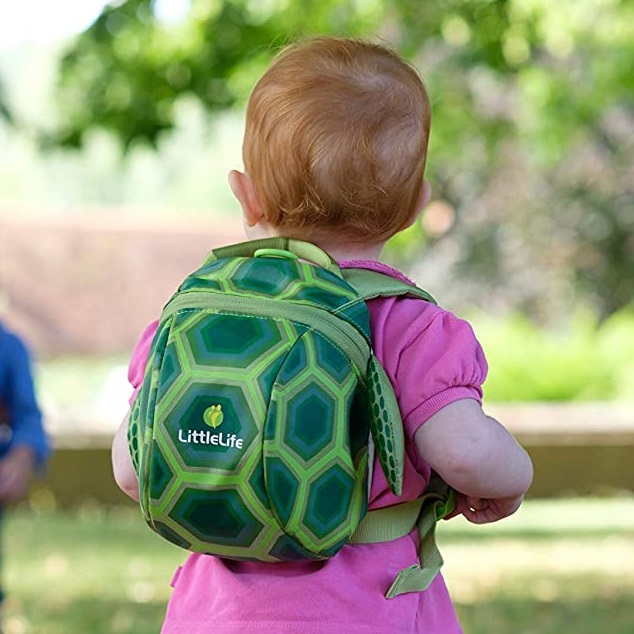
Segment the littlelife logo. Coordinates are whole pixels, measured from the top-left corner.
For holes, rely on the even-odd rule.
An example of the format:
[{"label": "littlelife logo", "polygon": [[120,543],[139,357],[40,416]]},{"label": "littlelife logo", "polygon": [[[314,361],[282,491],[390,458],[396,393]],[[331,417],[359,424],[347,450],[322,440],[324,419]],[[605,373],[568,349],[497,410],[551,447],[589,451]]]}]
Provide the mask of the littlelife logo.
[{"label": "littlelife logo", "polygon": [[[206,430],[188,430],[186,433],[180,428],[178,434],[178,439],[181,443],[190,444],[205,444],[226,447],[234,447],[242,450],[244,441],[234,434],[216,433]],[[224,416],[221,405],[213,405],[206,409],[203,415],[203,419],[205,423],[214,429],[220,426],[223,422]]]}]

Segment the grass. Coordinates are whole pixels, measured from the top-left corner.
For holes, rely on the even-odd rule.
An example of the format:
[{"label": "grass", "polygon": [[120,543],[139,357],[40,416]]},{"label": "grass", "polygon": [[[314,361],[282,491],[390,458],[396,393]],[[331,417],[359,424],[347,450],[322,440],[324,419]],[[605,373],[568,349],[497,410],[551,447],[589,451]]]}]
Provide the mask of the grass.
[{"label": "grass", "polygon": [[144,526],[135,508],[107,509],[96,506],[87,506],[74,513],[51,512],[34,514],[26,510],[14,512],[7,523],[5,544],[6,560],[5,578],[9,596],[5,626],[6,634],[73,634],[128,633],[141,634],[159,631],[165,604],[169,595],[169,581],[173,570],[183,558],[183,552],[154,535]]},{"label": "grass", "polygon": [[[517,515],[499,524],[475,527],[459,519],[441,524],[441,543],[446,562],[445,576],[467,634],[631,634],[634,630],[634,497],[607,499],[588,499],[549,501],[528,501]],[[170,590],[169,585],[173,570],[184,559],[184,552],[164,542],[145,527],[135,509],[86,506],[75,513],[15,511],[8,517],[5,539],[5,577],[9,592],[5,626],[6,634],[151,634],[159,631]]]},{"label": "grass", "polygon": [[517,516],[501,523],[483,527],[474,527],[461,520],[447,523],[441,532],[446,564],[444,574],[467,634],[599,634],[624,634],[634,632],[634,498],[605,500],[528,501]]}]

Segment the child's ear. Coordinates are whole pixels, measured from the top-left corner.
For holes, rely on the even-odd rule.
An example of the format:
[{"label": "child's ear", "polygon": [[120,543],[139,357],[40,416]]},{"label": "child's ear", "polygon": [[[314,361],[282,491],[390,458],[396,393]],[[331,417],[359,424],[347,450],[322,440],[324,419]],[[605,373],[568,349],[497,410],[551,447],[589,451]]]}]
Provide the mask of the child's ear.
[{"label": "child's ear", "polygon": [[432,191],[431,184],[427,180],[423,180],[417,204],[417,216],[422,211],[429,202],[431,197]]},{"label": "child's ear", "polygon": [[419,217],[421,213],[430,200],[432,192],[432,189],[430,184],[427,180],[423,180],[416,205],[413,212],[411,217],[407,226],[411,226]]},{"label": "child's ear", "polygon": [[228,176],[229,184],[232,191],[241,206],[245,222],[247,226],[252,227],[258,224],[264,216],[258,195],[252,180],[248,174],[233,169]]}]

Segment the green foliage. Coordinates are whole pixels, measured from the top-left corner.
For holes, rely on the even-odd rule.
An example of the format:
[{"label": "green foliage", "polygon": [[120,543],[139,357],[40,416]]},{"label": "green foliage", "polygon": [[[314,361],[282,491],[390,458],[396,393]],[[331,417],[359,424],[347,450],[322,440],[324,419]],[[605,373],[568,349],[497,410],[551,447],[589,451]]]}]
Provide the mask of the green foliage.
[{"label": "green foliage", "polygon": [[8,106],[3,86],[0,82],[0,120],[4,119],[7,123],[12,124],[13,122],[13,117],[11,112]]},{"label": "green foliage", "polygon": [[489,365],[489,375],[484,387],[485,397],[489,402],[564,401],[579,401],[633,399],[634,389],[634,312],[624,312],[613,316],[598,328],[594,319],[580,314],[564,332],[550,332],[539,329],[524,317],[516,315],[503,322],[482,317],[475,318],[475,331],[485,351]]},{"label": "green foliage", "polygon": [[[489,374],[484,387],[485,398],[489,402],[534,402],[547,401],[634,400],[634,311],[618,312],[599,326],[589,313],[579,314],[572,320],[572,324],[561,330],[539,328],[524,316],[516,314],[505,319],[493,318],[482,313],[473,315],[472,321],[476,335],[484,350],[489,364]],[[75,416],[86,415],[95,405],[106,379],[114,367],[125,367],[125,359],[62,358],[39,363],[37,376],[41,395],[45,401]],[[83,380],[79,385],[75,379],[80,374]]]},{"label": "green foliage", "polygon": [[[452,277],[465,281],[458,295],[482,307],[493,303],[522,310],[537,320],[548,321],[564,313],[569,302],[557,301],[561,295],[584,296],[601,319],[626,306],[634,295],[634,180],[631,175],[634,151],[634,4],[629,0],[582,0],[558,3],[547,0],[316,0],[304,2],[237,0],[192,0],[187,17],[176,25],[158,20],[152,0],[127,0],[106,6],[100,18],[71,44],[62,65],[57,93],[64,123],[47,140],[53,144],[80,147],[91,129],[108,129],[127,148],[139,142],[154,146],[177,123],[176,105],[182,97],[194,97],[212,117],[221,110],[243,104],[258,75],[279,47],[302,36],[317,33],[378,37],[392,44],[420,68],[430,89],[434,114],[428,168],[436,196],[455,210],[455,223],[443,234],[426,237],[431,260],[441,253],[460,253],[452,259]],[[410,232],[401,254],[419,253],[424,242],[420,230]]]},{"label": "green foliage", "polygon": [[128,0],[121,3],[106,6],[93,25],[77,39],[62,61],[59,100],[66,122],[48,142],[74,147],[82,146],[86,131],[95,127],[112,131],[127,148],[136,140],[155,145],[161,134],[175,126],[175,102],[181,96],[194,95],[210,113],[222,111],[245,99],[256,77],[261,73],[276,50],[293,39],[311,33],[328,32],[359,33],[368,18],[366,12],[357,11],[355,0],[344,2],[313,0],[303,3],[273,2],[261,3],[244,0],[193,0],[190,12],[181,24],[164,24],[157,20],[153,0]]},{"label": "green foliage", "polygon": [[585,0],[572,4],[554,4],[545,0],[430,0],[422,4],[414,0],[313,0],[301,3],[273,0],[267,3],[244,0],[193,0],[187,18],[176,24],[158,21],[153,0],[127,0],[106,6],[100,16],[71,46],[62,64],[59,92],[64,114],[71,116],[58,142],[79,145],[86,128],[103,127],[114,132],[126,145],[137,138],[154,144],[161,132],[173,126],[173,101],[181,95],[194,94],[209,111],[224,109],[245,99],[259,73],[281,45],[309,34],[380,35],[420,65],[432,89],[436,110],[436,124],[443,129],[436,135],[454,153],[452,139],[464,140],[466,131],[475,134],[494,155],[498,140],[515,134],[526,139],[545,156],[557,159],[585,124],[596,125],[610,103],[631,102],[634,86],[631,69],[634,52],[634,7],[626,0]]}]

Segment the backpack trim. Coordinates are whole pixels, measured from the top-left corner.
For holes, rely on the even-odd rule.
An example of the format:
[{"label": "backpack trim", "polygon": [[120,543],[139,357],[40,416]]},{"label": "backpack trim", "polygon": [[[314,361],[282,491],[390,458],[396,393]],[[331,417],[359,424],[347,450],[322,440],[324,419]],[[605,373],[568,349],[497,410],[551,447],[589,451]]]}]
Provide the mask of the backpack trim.
[{"label": "backpack trim", "polygon": [[[341,278],[345,277],[335,260],[328,254],[316,245],[305,241],[281,237],[271,237],[241,243],[213,249],[209,254],[204,264],[210,263],[218,259],[238,257],[256,257],[261,254],[271,256],[273,251],[286,251],[299,258],[313,263],[318,266],[326,269]],[[285,257],[280,254],[273,257]]]},{"label": "backpack trim", "polygon": [[353,360],[363,383],[364,377],[364,356],[368,357],[358,342],[365,340],[359,330],[344,320],[338,320],[337,326],[333,325],[333,319],[326,316],[332,314],[324,309],[294,301],[288,305],[273,298],[255,297],[240,297],[209,289],[204,291],[184,291],[167,304],[162,315],[166,318],[180,311],[194,309],[203,310],[208,309],[213,312],[220,310],[225,314],[234,314],[243,316],[262,317],[278,320],[284,319],[310,328],[316,323],[329,340],[336,345]]}]

